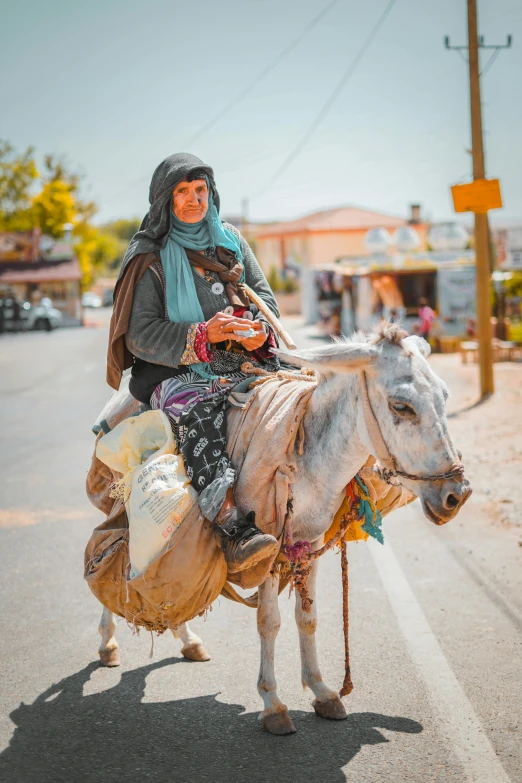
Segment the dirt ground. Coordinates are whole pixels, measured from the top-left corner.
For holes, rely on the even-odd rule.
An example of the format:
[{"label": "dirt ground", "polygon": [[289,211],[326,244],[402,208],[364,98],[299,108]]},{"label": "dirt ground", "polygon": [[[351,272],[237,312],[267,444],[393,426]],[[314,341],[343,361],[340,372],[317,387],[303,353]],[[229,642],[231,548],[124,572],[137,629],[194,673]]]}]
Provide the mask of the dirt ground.
[{"label": "dirt ground", "polygon": [[522,363],[500,362],[495,364],[495,394],[483,403],[478,403],[479,382],[477,365],[462,365],[459,356],[454,354],[437,354],[429,358],[433,368],[448,384],[451,394],[448,404],[448,415],[451,434],[457,446],[462,452],[467,474],[473,486],[475,506],[478,502],[492,523],[510,528],[517,527],[522,536]]}]

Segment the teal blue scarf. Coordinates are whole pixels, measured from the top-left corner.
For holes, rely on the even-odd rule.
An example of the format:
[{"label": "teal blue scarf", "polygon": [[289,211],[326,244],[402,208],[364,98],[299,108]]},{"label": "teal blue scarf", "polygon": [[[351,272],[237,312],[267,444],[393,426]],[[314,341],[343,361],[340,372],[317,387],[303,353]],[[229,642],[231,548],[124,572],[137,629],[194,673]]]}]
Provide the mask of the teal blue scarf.
[{"label": "teal blue scarf", "polygon": [[[166,281],[167,310],[170,321],[176,323],[199,323],[205,320],[197,295],[192,269],[184,248],[202,252],[210,247],[222,246],[232,251],[241,263],[242,257],[240,242],[234,233],[224,227],[212,199],[212,193],[209,186],[209,199],[207,215],[200,223],[190,224],[182,222],[173,213],[171,217],[171,230],[165,247],[161,249],[160,255]],[[191,364],[191,368],[204,378],[211,379],[217,377],[210,373],[208,363]],[[244,280],[244,271],[241,280]]]}]

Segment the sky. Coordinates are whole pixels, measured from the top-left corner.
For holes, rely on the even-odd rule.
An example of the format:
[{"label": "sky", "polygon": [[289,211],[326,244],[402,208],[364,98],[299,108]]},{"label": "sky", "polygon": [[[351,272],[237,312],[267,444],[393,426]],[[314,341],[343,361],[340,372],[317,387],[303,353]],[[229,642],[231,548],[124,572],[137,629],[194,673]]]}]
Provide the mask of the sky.
[{"label": "sky", "polygon": [[[148,186],[155,167],[166,155],[186,150],[214,167],[224,215],[238,214],[245,198],[250,220],[286,219],[347,203],[406,217],[411,203],[421,203],[423,216],[434,221],[453,218],[449,185],[470,179],[471,167],[467,64],[455,52],[444,49],[443,38],[449,34],[452,44],[466,43],[466,0],[398,0],[333,106],[302,151],[280,178],[266,187],[319,112],[385,8],[389,0],[339,0],[294,49],[233,110],[191,145],[188,140],[261,71],[329,4],[330,0],[197,0],[0,0],[0,104],[2,111],[0,134],[20,151],[34,145],[40,160],[46,152],[64,156],[71,168],[83,175],[83,195],[99,204],[98,222],[124,217],[143,216],[148,207]],[[482,81],[487,176],[500,178],[505,208],[491,213],[494,221],[522,220],[522,0],[479,0],[479,31],[489,43],[503,43],[507,34],[513,34],[513,47],[501,53]]]}]

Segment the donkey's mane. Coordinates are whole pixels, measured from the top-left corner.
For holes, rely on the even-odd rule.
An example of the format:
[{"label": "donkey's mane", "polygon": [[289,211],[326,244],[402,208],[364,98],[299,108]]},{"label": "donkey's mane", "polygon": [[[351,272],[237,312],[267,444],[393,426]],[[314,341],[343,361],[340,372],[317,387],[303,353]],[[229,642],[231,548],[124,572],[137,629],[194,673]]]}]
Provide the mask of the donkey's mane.
[{"label": "donkey's mane", "polygon": [[366,334],[360,331],[356,332],[348,338],[342,338],[342,342],[349,343],[358,343],[377,344],[384,341],[388,342],[393,345],[400,345],[402,340],[409,336],[408,332],[402,328],[400,324],[386,320],[381,320],[372,332]]}]

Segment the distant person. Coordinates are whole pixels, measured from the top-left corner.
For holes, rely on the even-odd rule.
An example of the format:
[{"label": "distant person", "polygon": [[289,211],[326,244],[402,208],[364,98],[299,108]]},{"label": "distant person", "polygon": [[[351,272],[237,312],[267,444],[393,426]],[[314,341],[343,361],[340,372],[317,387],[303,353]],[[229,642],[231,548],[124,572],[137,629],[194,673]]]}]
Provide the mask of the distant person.
[{"label": "distant person", "polygon": [[423,297],[419,299],[418,306],[418,313],[420,324],[419,332],[421,337],[428,341],[430,336],[432,325],[436,315],[432,308],[429,306],[426,298]]},{"label": "distant person", "polygon": [[470,317],[466,323],[466,337],[470,339],[475,339],[477,336],[477,323],[475,318]]}]

